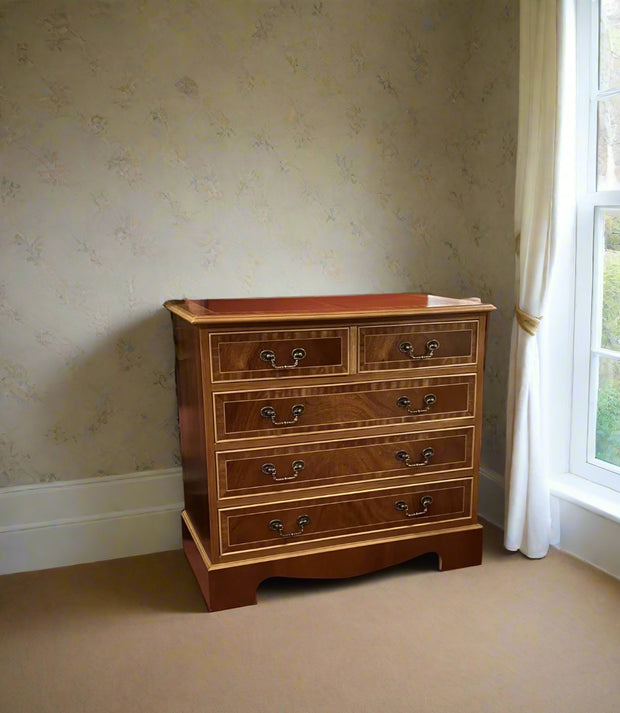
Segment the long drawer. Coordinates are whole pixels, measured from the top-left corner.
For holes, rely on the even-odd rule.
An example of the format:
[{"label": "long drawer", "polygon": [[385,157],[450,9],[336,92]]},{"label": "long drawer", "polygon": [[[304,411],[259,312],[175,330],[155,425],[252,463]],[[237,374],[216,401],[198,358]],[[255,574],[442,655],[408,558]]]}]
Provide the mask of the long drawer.
[{"label": "long drawer", "polygon": [[475,374],[457,376],[356,383],[328,386],[257,391],[223,392],[214,394],[215,424],[216,441],[222,441],[249,438],[395,424],[406,424],[443,419],[473,416],[475,407]]},{"label": "long drawer", "polygon": [[371,536],[387,530],[391,536],[401,532],[436,529],[458,520],[468,523],[472,518],[472,478],[464,478],[445,482],[423,484],[377,491],[297,501],[293,504],[283,503],[219,510],[221,554],[276,547],[283,548],[293,545],[323,539],[362,534]]},{"label": "long drawer", "polygon": [[472,468],[474,426],[419,432],[411,434],[353,439],[287,446],[219,452],[216,456],[219,499],[254,494],[265,494],[325,486],[411,476],[423,478],[431,475],[458,472]]}]

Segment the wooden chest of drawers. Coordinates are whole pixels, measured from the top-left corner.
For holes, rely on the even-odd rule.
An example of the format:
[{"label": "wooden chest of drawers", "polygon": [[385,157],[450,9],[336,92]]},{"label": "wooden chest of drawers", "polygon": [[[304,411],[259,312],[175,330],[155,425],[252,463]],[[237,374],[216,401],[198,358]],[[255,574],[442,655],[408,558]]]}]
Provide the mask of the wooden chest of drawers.
[{"label": "wooden chest of drawers", "polygon": [[488,315],[494,308],[475,299],[463,300],[412,294],[354,296],[170,301],[165,304],[172,314],[176,351],[176,373],[185,503],[182,519],[184,549],[211,611],[256,603],[256,590],[261,581],[272,576],[335,578],[364,574],[430,552],[438,553],[440,570],[481,563],[482,531],[476,517],[484,354]]}]

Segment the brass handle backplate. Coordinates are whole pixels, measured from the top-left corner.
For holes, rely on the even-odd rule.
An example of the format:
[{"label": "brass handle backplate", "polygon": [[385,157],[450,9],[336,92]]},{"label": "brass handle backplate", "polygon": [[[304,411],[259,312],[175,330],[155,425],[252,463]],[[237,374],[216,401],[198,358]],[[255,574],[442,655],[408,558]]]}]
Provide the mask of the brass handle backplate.
[{"label": "brass handle backplate", "polygon": [[275,409],[271,406],[264,406],[260,412],[261,417],[271,419],[272,423],[277,426],[286,425],[291,425],[297,423],[300,415],[304,413],[305,407],[303,404],[296,404],[291,408],[293,418],[292,420],[279,421],[276,420],[277,416]]},{"label": "brass handle backplate", "polygon": [[408,506],[406,502],[401,500],[395,503],[395,508],[400,511],[404,513],[406,517],[410,518],[422,516],[427,514],[430,506],[434,499],[430,496],[423,496],[420,501],[420,505],[421,505],[423,509],[419,511],[411,513],[408,510]]},{"label": "brass handle backplate", "polygon": [[292,364],[278,365],[275,363],[276,357],[275,353],[271,350],[265,349],[260,352],[260,359],[266,362],[269,362],[274,369],[291,369],[297,367],[299,363],[306,355],[305,349],[301,348],[294,348],[291,353],[292,358],[294,360]]},{"label": "brass handle backplate", "polygon": [[302,515],[297,518],[297,525],[299,530],[292,532],[284,533],[284,526],[281,520],[277,519],[271,520],[268,525],[269,529],[278,533],[282,537],[286,538],[298,536],[304,533],[304,527],[310,524],[310,518],[306,515]]},{"label": "brass handle backplate", "polygon": [[422,355],[414,355],[413,350],[414,348],[410,341],[400,342],[399,349],[400,351],[407,354],[412,360],[423,360],[432,358],[434,354],[439,348],[440,344],[438,340],[434,339],[426,341],[426,353]]},{"label": "brass handle backplate", "polygon": [[295,460],[292,464],[293,474],[288,476],[277,477],[277,470],[274,464],[270,463],[266,463],[262,465],[261,470],[264,474],[271,476],[274,481],[278,482],[289,481],[297,478],[299,474],[305,467],[305,462],[302,460]]},{"label": "brass handle backplate", "polygon": [[424,448],[421,453],[423,460],[416,462],[412,461],[410,455],[406,451],[402,450],[396,453],[396,458],[404,463],[405,466],[410,467],[422,467],[428,465],[435,453],[433,447]]},{"label": "brass handle backplate", "polygon": [[436,403],[437,399],[435,394],[430,393],[425,395],[423,401],[425,405],[425,408],[419,409],[410,409],[411,403],[409,398],[405,396],[398,397],[397,406],[404,408],[408,411],[406,412],[412,415],[422,414],[428,412],[432,406]]}]

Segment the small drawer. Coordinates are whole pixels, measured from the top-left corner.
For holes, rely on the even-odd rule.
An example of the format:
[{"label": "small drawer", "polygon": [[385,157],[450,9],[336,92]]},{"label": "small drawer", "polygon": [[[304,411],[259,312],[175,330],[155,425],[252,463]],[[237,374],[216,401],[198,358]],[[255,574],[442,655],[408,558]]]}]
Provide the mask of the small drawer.
[{"label": "small drawer", "polygon": [[349,328],[316,330],[302,329],[279,331],[249,331],[208,334],[208,352],[210,356],[211,378],[213,383],[234,380],[249,380],[349,374],[349,356],[348,352]]},{"label": "small drawer", "polygon": [[219,496],[224,499],[237,496],[291,491],[324,486],[379,480],[388,478],[421,477],[462,471],[472,469],[474,427],[469,427],[420,432],[404,435],[375,437],[358,439],[236,451],[219,452],[216,456]]},{"label": "small drawer", "polygon": [[359,327],[359,373],[387,370],[397,370],[418,368],[441,367],[451,365],[475,365],[478,357],[477,345],[479,320],[464,320],[456,322],[415,322],[407,324]]},{"label": "small drawer", "polygon": [[297,502],[293,505],[282,503],[220,510],[220,545],[222,554],[276,547],[288,547],[318,540],[357,535],[359,540],[377,533],[399,535],[418,530],[437,529],[461,519],[464,525],[472,520],[472,478],[462,478],[457,480],[330,497]]},{"label": "small drawer", "polygon": [[402,425],[439,419],[472,417],[474,413],[476,376],[471,373],[462,376],[409,379],[376,382],[370,381],[328,386],[257,391],[224,392],[214,394],[216,440],[220,442],[243,438],[266,437],[388,425]]}]

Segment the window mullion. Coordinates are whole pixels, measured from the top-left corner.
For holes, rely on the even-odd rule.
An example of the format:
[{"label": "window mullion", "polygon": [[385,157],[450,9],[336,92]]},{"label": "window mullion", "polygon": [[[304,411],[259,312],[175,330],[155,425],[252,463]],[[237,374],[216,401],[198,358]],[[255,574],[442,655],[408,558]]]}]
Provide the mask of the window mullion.
[{"label": "window mullion", "polygon": [[600,357],[603,357],[617,361],[620,361],[620,353],[609,349],[592,347],[591,353]]}]

